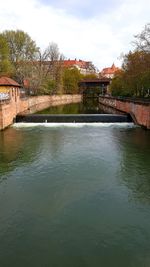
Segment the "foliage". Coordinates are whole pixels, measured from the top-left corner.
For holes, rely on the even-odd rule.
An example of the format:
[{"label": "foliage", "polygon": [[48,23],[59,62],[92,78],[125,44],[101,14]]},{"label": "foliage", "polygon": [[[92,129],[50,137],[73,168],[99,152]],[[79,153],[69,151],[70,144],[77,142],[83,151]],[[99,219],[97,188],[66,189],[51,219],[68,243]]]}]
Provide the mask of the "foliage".
[{"label": "foliage", "polygon": [[84,79],[94,79],[98,78],[96,74],[95,73],[91,73],[91,74],[84,75],[83,78]]},{"label": "foliage", "polygon": [[78,87],[78,83],[82,76],[77,68],[68,69],[70,68],[65,68],[63,72],[63,84],[65,93],[69,94],[78,93],[79,88]]},{"label": "foliage", "polygon": [[30,37],[28,34],[20,30],[15,31],[11,30],[10,31],[6,30],[8,31],[4,31],[2,35],[6,40],[9,47],[9,53],[11,62],[16,63],[27,60],[32,60],[36,58],[36,55],[38,51],[38,49],[35,43]]},{"label": "foliage", "polygon": [[122,96],[126,97],[128,96],[132,96],[132,93],[130,89],[129,91],[129,88],[126,83],[125,71],[121,71],[117,73],[116,74],[111,83],[110,88],[111,94],[114,96]]},{"label": "foliage", "polygon": [[131,51],[123,57],[122,72],[116,74],[111,84],[111,89],[112,95],[131,96],[141,97],[145,97],[149,96],[150,86],[150,24],[147,24],[144,29],[141,33],[135,36],[136,40],[134,43],[135,47],[135,49],[132,53]]},{"label": "foliage", "polygon": [[31,72],[31,64],[28,63],[31,62],[36,59],[38,48],[35,43],[30,37],[28,34],[20,30],[15,31],[11,30],[9,31],[7,30],[2,33],[3,38],[5,39],[8,47],[8,55],[9,61],[12,65],[14,69],[14,73],[13,78],[14,78],[21,84],[23,84],[23,80],[29,76],[30,76]]},{"label": "foliage", "polygon": [[47,79],[44,79],[41,85],[39,90],[39,94],[49,94],[47,95],[55,93],[56,84],[55,81],[50,78],[45,78]]},{"label": "foliage", "polygon": [[[77,68],[68,69],[70,68],[64,68],[64,57],[59,51],[58,45],[53,42],[49,44],[43,52],[36,44],[28,34],[20,30],[7,30],[0,34],[0,75],[7,75],[15,79],[19,83],[24,87],[24,81],[27,81],[25,86],[29,93],[36,95],[41,94],[60,94],[67,93],[72,94],[78,92],[78,84],[79,80],[83,78],[83,74],[82,76]],[[91,72],[96,69],[93,64],[89,61],[89,65]],[[84,78],[96,78],[95,74],[89,74],[91,75],[84,76]]]},{"label": "foliage", "polygon": [[9,59],[9,48],[7,43],[5,39],[2,35],[1,33],[0,35],[0,75],[2,76],[6,76],[12,74],[13,70],[12,64],[11,63]]},{"label": "foliage", "polygon": [[135,35],[135,41],[133,42],[136,48],[136,50],[140,51],[149,52],[150,52],[150,23],[149,23],[147,24],[146,24],[143,31],[139,34]]},{"label": "foliage", "polygon": [[[35,80],[36,77],[36,87],[35,84],[32,88],[35,94],[42,94],[42,93],[46,94],[58,93],[58,94],[62,93],[62,87],[63,89],[62,82],[62,75],[63,57],[60,53],[57,44],[53,43],[48,44],[50,45],[42,52],[39,48],[38,56],[37,57],[37,61],[35,61],[33,65],[32,72]],[[32,85],[33,85],[32,79],[31,81]],[[38,88],[38,92],[37,90],[36,88]]]}]

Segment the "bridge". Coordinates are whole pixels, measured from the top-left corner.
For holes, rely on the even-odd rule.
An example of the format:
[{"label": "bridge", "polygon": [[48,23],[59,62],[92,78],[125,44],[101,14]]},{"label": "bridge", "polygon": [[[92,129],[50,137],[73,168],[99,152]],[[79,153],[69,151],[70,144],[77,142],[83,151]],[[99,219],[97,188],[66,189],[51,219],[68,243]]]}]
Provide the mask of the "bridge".
[{"label": "bridge", "polygon": [[96,79],[85,79],[81,80],[78,84],[79,86],[79,90],[83,95],[83,97],[93,97],[91,98],[98,97],[101,93],[101,95],[105,95],[107,93],[108,87],[110,83],[111,79],[107,78],[98,78]]}]

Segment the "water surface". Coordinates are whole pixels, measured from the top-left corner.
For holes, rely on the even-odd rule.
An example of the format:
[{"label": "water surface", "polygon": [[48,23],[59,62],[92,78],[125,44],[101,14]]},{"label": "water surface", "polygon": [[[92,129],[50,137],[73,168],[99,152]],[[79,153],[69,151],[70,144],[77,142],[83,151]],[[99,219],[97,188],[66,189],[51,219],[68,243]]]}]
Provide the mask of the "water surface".
[{"label": "water surface", "polygon": [[99,266],[106,267],[114,266],[129,267],[150,267],[150,132],[135,127],[131,124],[75,124],[63,125],[52,124],[38,125],[20,124],[15,128],[10,128],[0,134],[0,266],[5,267],[50,267],[95,267]]},{"label": "water surface", "polygon": [[37,114],[113,114],[111,113],[119,114],[123,114],[123,112],[120,112],[110,107],[105,106],[99,103],[97,97],[96,99],[86,98],[81,101],[83,102],[77,103],[66,104],[64,105],[52,106],[48,108],[41,111],[37,112]]}]

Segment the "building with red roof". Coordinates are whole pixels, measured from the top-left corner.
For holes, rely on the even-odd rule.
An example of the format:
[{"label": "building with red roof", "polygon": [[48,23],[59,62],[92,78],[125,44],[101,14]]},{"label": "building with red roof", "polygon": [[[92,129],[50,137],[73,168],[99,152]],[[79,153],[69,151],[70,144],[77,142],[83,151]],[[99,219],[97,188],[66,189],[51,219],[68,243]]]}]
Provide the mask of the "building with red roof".
[{"label": "building with red roof", "polygon": [[117,71],[119,71],[119,68],[115,66],[114,62],[113,65],[110,67],[109,67],[102,69],[101,73],[100,71],[100,76],[108,78],[111,78],[112,79]]},{"label": "building with red roof", "polygon": [[20,94],[20,90],[19,90],[21,86],[15,81],[13,79],[6,77],[0,77],[0,100],[6,100],[12,98],[10,99],[14,98],[16,99]]},{"label": "building with red roof", "polygon": [[63,61],[64,67],[73,68],[75,67],[76,68],[80,71],[81,74],[85,75],[93,73],[96,73],[96,70],[93,64],[91,64],[93,63],[89,61],[85,61],[78,59],[80,60],[75,59],[73,60],[67,59],[69,60],[65,60]]},{"label": "building with red roof", "polygon": [[10,87],[10,86],[13,87],[11,86],[16,87],[21,87],[17,82],[10,78],[6,77],[0,77],[0,87],[4,86],[7,87],[7,86]]}]

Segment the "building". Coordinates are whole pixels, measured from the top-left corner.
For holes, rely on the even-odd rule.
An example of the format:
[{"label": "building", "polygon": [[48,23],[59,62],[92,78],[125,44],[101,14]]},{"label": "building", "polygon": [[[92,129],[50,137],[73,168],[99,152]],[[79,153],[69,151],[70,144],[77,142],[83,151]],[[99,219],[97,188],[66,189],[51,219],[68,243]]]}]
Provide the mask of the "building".
[{"label": "building", "polygon": [[0,99],[1,101],[6,100],[12,99],[16,100],[20,95],[20,87],[21,87],[17,82],[10,78],[6,77],[1,77],[0,80]]},{"label": "building", "polygon": [[114,62],[113,65],[110,67],[109,67],[102,69],[101,73],[100,71],[100,76],[102,77],[111,78],[112,79],[117,71],[119,71],[119,68],[115,66]]},{"label": "building", "polygon": [[64,63],[64,67],[73,68],[75,67],[76,68],[80,71],[80,73],[84,75],[92,74],[94,73],[95,75],[96,71],[95,66],[91,63],[93,62],[88,61],[84,61],[79,59],[80,60],[75,59],[73,60],[67,59],[69,60],[64,60],[63,63]]}]

